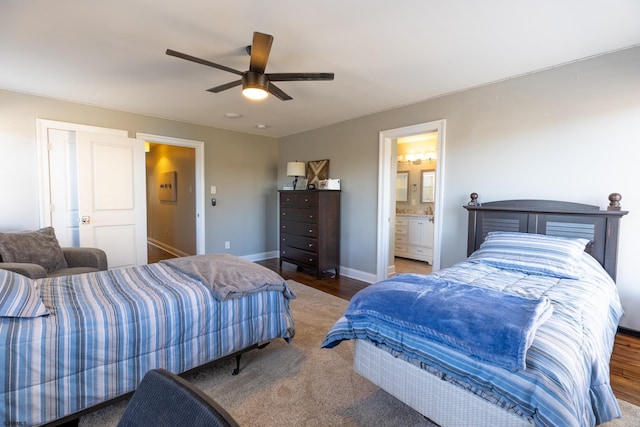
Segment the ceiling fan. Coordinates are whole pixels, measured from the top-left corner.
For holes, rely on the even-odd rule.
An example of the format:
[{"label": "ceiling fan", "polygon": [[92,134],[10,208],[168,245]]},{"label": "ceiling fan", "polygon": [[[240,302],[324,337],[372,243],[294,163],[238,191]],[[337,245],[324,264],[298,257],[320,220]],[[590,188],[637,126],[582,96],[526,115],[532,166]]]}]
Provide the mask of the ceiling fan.
[{"label": "ceiling fan", "polygon": [[274,36],[254,31],[252,44],[245,49],[250,56],[250,66],[248,71],[241,71],[173,50],[167,49],[166,54],[205,65],[225,71],[240,75],[242,79],[208,89],[209,92],[217,93],[241,85],[245,96],[252,99],[263,99],[267,97],[269,92],[282,101],[292,100],[291,97],[271,82],[290,81],[334,80],[334,73],[264,73],[273,41]]}]

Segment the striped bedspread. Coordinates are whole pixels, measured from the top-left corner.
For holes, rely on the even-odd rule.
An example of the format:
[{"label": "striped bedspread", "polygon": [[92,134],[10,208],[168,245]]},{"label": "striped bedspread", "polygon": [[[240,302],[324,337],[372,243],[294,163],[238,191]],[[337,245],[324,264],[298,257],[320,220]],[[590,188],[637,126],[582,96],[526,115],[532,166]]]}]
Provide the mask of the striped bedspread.
[{"label": "striped bedspread", "polygon": [[277,291],[258,292],[238,299],[219,301],[214,298],[212,291],[199,282],[166,265],[152,264],[80,275],[37,280],[43,302],[52,315],[28,319],[0,319],[0,381],[3,385],[0,401],[0,419],[7,425],[36,425],[60,418],[134,390],[148,370],[158,368],[180,373],[261,342],[281,337],[289,341],[295,333],[288,297]]},{"label": "striped bedspread", "polygon": [[469,390],[534,421],[537,426],[592,426],[620,417],[619,407],[609,384],[609,362],[616,330],[622,310],[614,283],[591,256],[584,254],[581,261],[588,275],[579,280],[556,278],[502,270],[493,266],[466,261],[432,274],[448,281],[473,285],[530,298],[548,297],[553,305],[553,312],[550,318],[539,327],[526,357],[526,369],[513,372],[469,357],[445,345],[439,344],[422,337],[402,332],[385,323],[362,322],[357,319],[340,318],[327,335],[324,346],[347,339],[368,339],[391,349],[392,353],[400,352],[420,364],[428,365],[431,372],[437,371],[442,378],[461,384]]}]

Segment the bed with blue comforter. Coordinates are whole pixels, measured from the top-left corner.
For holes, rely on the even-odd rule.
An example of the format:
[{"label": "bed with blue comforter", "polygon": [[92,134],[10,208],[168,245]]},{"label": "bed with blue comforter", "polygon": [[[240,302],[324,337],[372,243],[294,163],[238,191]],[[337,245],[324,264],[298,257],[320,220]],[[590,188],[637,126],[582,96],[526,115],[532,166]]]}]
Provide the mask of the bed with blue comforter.
[{"label": "bed with blue comforter", "polygon": [[32,426],[63,418],[135,390],[146,372],[157,367],[176,373],[181,373],[250,347],[279,337],[289,341],[296,333],[288,299],[296,298],[279,275],[263,267],[229,255],[206,255],[184,258],[176,261],[32,281],[15,273],[0,269],[0,372],[0,418],[4,425]]},{"label": "bed with blue comforter", "polygon": [[620,411],[609,382],[609,362],[618,323],[623,313],[614,281],[595,259],[584,251],[587,240],[561,238],[532,234],[495,232],[488,235],[481,248],[464,261],[429,275],[401,274],[368,287],[353,297],[345,313],[328,333],[322,346],[331,348],[348,339],[362,339],[449,382],[457,385],[539,426],[592,426],[620,417]]}]

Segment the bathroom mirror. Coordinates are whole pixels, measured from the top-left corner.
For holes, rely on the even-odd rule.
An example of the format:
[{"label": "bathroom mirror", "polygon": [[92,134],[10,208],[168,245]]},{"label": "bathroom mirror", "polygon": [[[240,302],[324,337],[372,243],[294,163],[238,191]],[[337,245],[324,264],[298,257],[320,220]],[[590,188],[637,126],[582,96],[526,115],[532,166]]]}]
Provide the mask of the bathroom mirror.
[{"label": "bathroom mirror", "polygon": [[408,202],[409,175],[409,171],[398,171],[396,181],[396,202]]},{"label": "bathroom mirror", "polygon": [[435,178],[435,170],[421,170],[421,203],[430,203],[434,202]]}]

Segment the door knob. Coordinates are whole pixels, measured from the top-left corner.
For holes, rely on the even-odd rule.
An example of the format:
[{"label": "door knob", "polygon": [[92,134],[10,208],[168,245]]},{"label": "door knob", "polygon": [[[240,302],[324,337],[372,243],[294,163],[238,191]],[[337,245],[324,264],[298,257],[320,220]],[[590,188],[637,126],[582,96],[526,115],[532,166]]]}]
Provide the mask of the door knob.
[{"label": "door knob", "polygon": [[81,219],[81,224],[83,225],[87,225],[91,223],[90,216],[82,216]]}]

